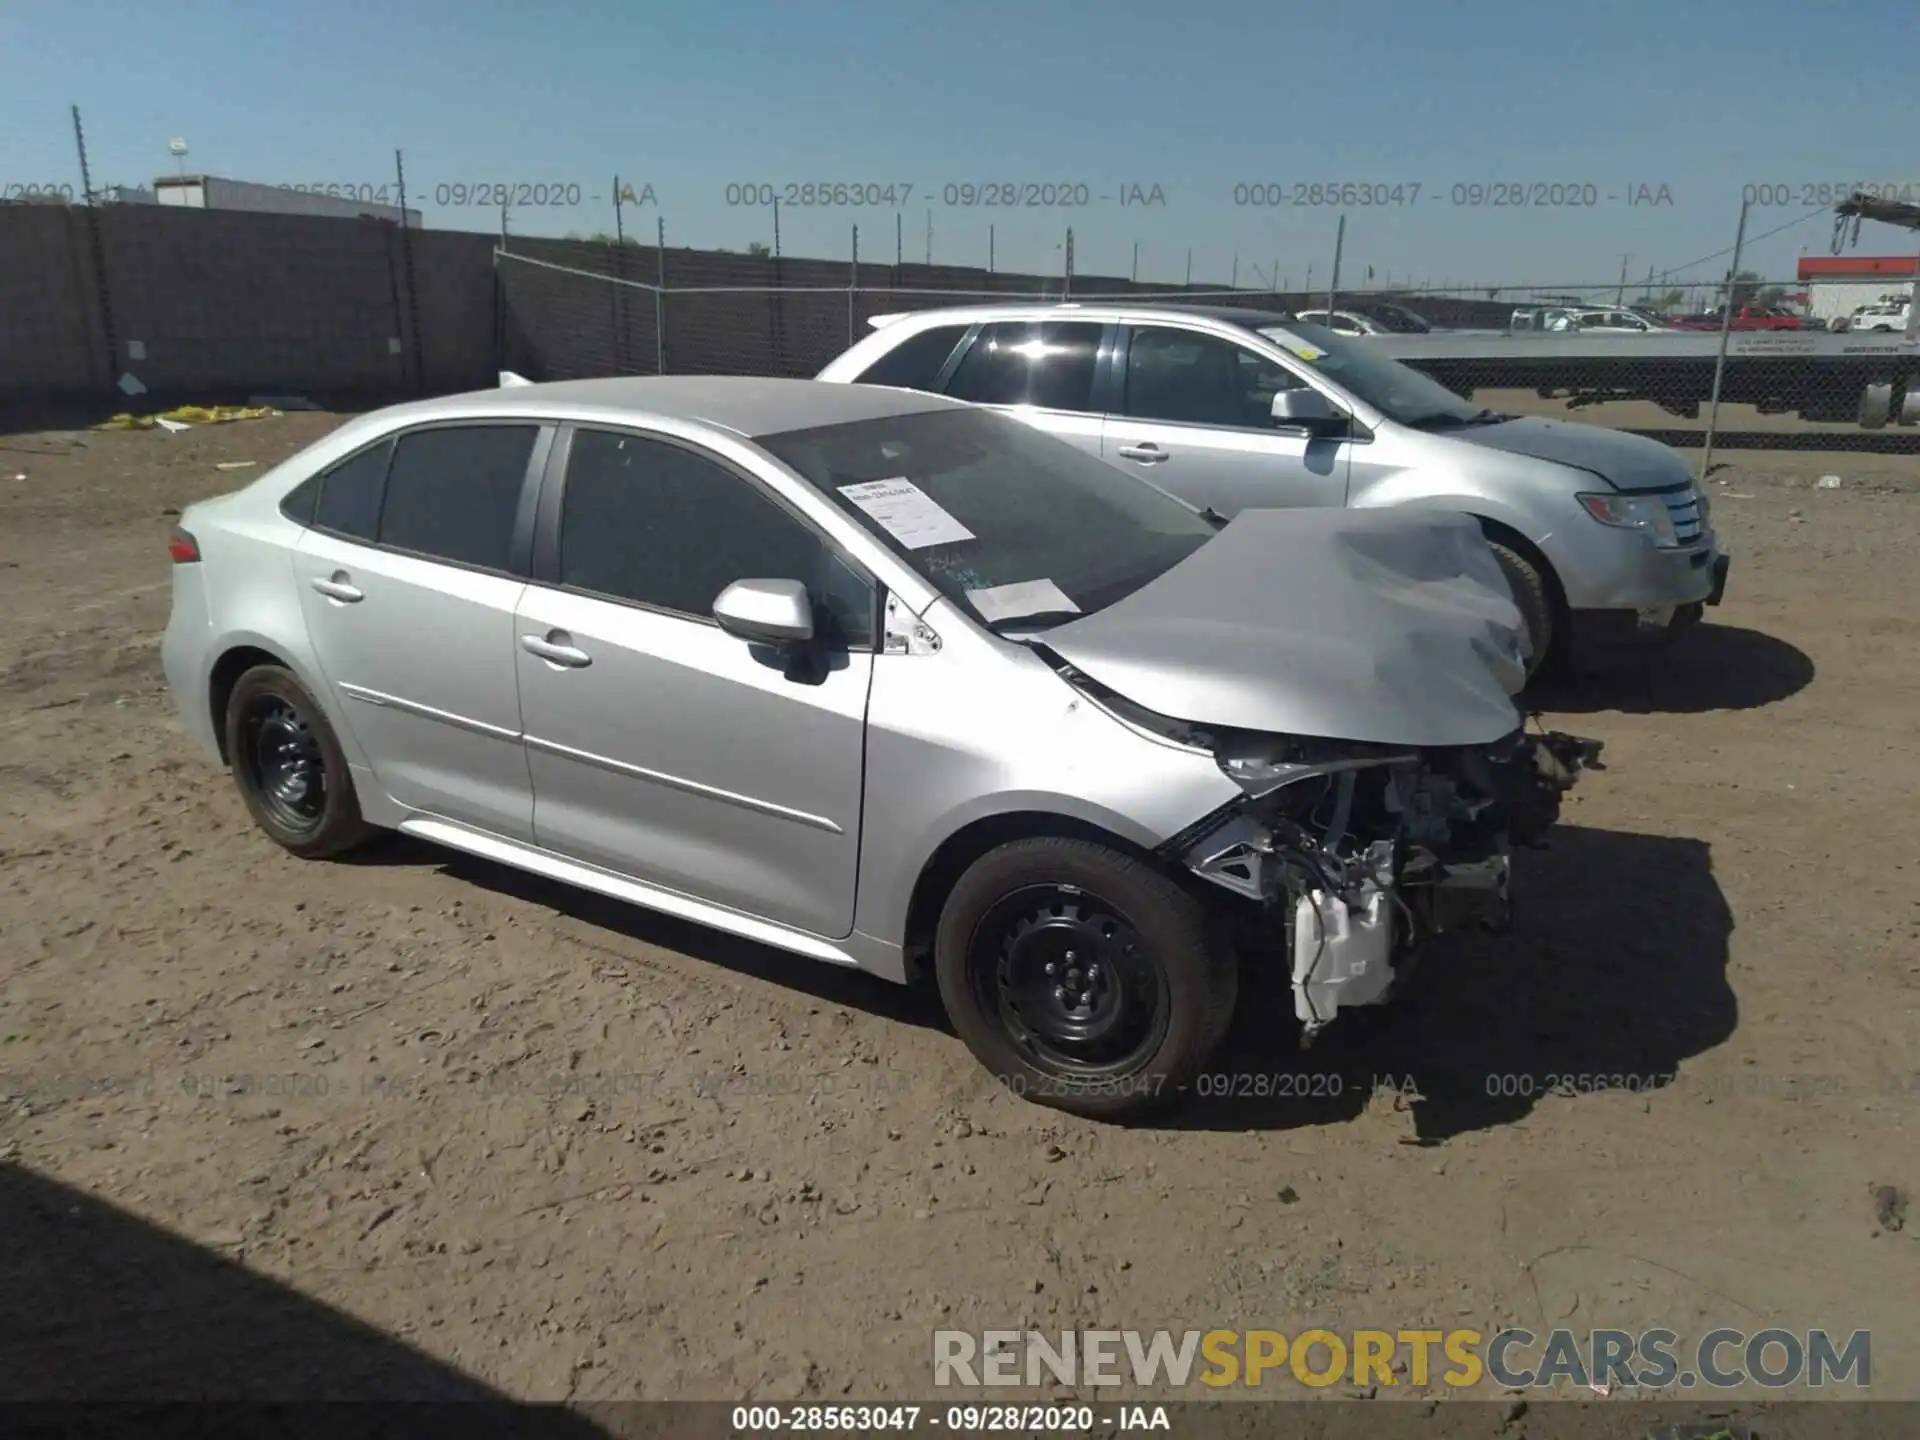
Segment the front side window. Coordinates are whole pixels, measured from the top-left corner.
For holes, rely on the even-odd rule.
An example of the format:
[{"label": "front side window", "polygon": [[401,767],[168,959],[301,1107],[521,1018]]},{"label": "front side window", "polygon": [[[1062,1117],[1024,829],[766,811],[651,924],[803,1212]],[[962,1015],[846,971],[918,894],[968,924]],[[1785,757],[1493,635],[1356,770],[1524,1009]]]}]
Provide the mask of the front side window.
[{"label": "front side window", "polygon": [[951,600],[988,626],[1056,624],[1116,603],[1197,551],[1216,531],[1199,513],[1156,487],[1010,417],[984,410],[950,409],[866,420],[763,437],[755,442],[806,479]]},{"label": "front side window", "polygon": [[1025,406],[1080,412],[1091,412],[1093,387],[1103,327],[1090,323],[1043,323],[1013,322],[987,325],[968,348],[944,389],[947,396],[977,404]]},{"label": "front side window", "polygon": [[1296,388],[1303,382],[1280,364],[1227,339],[1202,332],[1158,327],[1139,327],[1133,331],[1127,359],[1123,405],[1125,414],[1140,419],[1252,429],[1271,429],[1273,396],[1280,390]]},{"label": "front side window", "polygon": [[683,446],[629,434],[582,429],[572,439],[558,541],[561,585],[709,621],[715,600],[727,586],[742,579],[786,579],[804,582],[813,594],[821,632],[846,647],[863,648],[872,644],[874,596],[870,583],[841,560],[824,537],[746,479]]},{"label": "front side window", "polygon": [[395,447],[379,529],[380,544],[441,560],[495,570],[508,570],[514,529],[538,425],[482,425],[432,428],[402,435]]}]

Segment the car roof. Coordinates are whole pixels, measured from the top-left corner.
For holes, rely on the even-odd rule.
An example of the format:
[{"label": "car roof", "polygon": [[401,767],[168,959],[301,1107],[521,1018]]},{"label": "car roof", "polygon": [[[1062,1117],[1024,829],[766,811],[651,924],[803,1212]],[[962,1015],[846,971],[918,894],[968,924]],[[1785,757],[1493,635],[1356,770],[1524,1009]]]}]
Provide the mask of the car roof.
[{"label": "car roof", "polygon": [[369,416],[385,426],[441,420],[510,417],[626,423],[663,420],[698,423],[751,438],[807,428],[964,406],[944,397],[878,386],[848,386],[803,379],[727,376],[668,376],[664,377],[618,377],[514,385],[401,404]]},{"label": "car roof", "polygon": [[1036,317],[1069,321],[1076,318],[1104,321],[1120,317],[1157,316],[1208,319],[1250,329],[1293,321],[1296,317],[1285,310],[1211,304],[1188,304],[1152,297],[1138,299],[1106,300],[1095,302],[1037,302],[1014,299],[1004,302],[899,313],[886,328],[904,321],[923,322],[937,318],[943,323]]}]

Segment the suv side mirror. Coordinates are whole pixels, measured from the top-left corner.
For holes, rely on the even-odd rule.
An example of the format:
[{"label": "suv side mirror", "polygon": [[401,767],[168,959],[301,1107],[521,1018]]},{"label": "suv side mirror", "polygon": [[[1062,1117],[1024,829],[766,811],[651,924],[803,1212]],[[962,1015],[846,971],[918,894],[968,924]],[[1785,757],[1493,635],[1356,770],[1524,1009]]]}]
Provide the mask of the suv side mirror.
[{"label": "suv side mirror", "polygon": [[804,583],[786,579],[743,579],[728,585],[715,600],[712,613],[723,632],[751,643],[791,646],[811,641],[814,636],[812,600]]},{"label": "suv side mirror", "polygon": [[1316,432],[1326,430],[1345,423],[1349,417],[1340,411],[1320,392],[1309,385],[1277,391],[1271,405],[1271,419],[1278,425],[1309,429]]}]

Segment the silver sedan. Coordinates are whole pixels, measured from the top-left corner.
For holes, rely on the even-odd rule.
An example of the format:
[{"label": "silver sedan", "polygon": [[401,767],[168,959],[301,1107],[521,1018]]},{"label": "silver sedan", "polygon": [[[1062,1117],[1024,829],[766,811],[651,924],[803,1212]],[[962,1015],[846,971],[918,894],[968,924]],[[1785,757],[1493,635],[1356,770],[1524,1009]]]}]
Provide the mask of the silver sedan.
[{"label": "silver sedan", "polygon": [[926,394],[804,381],[668,377],[520,386],[396,407],[352,421],[239,492],[189,507],[175,532],[165,668],[188,733],[230,769],[260,829],[298,856],[332,856],[390,828],[821,960],[904,982],[930,967],[958,1034],[1008,1087],[1042,1102],[1110,1118],[1174,1101],[1194,1080],[1228,1024],[1242,962],[1287,966],[1297,1023],[1311,1035],[1344,1007],[1382,1003],[1401,958],[1433,931],[1505,914],[1508,842],[1539,839],[1592,746],[1520,733],[1524,630],[1498,565],[1471,519],[1395,512],[1248,511],[1228,523],[1009,417]]}]

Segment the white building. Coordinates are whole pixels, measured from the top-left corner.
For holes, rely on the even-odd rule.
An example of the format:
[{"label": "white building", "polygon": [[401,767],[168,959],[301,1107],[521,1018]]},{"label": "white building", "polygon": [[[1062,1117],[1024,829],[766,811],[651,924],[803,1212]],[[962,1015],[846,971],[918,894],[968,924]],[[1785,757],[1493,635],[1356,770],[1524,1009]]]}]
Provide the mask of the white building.
[{"label": "white building", "polygon": [[[396,187],[389,185],[348,185],[302,188],[238,181],[203,175],[161,176],[154,181],[154,196],[158,204],[181,207],[352,218],[363,217],[402,223],[402,209],[390,202]],[[405,221],[412,229],[421,227],[421,211],[408,207]]]},{"label": "white building", "polygon": [[1809,316],[1820,321],[1847,316],[1860,306],[1912,297],[1917,263],[1914,255],[1886,257],[1850,256],[1804,256],[1799,259],[1798,278],[1807,291]]}]

